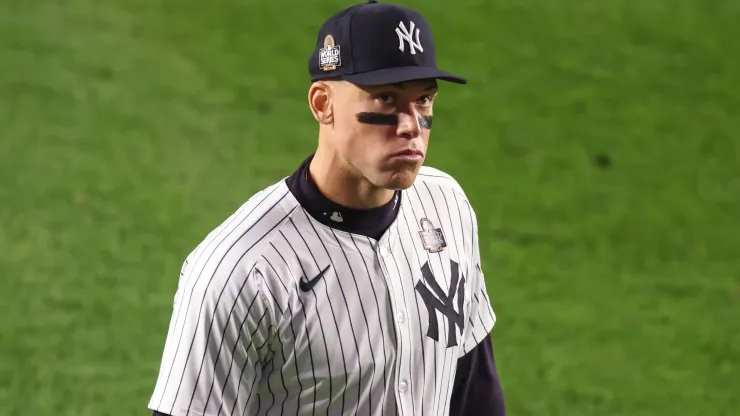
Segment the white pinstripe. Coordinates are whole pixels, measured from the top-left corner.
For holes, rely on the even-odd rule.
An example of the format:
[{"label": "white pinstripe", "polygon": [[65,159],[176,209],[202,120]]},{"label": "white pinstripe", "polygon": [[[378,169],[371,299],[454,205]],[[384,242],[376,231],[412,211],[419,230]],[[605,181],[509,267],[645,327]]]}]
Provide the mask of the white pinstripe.
[{"label": "white pinstripe", "polygon": [[[258,193],[206,237],[186,259],[182,269],[158,377],[148,408],[176,416],[185,415],[447,415],[457,361],[487,336],[495,322],[480,267],[476,216],[461,188],[452,177],[436,169],[423,167],[414,186],[402,193],[399,216],[379,241],[329,228],[307,215],[282,180]],[[465,279],[462,332],[437,310],[438,341],[429,337],[430,315],[415,286],[420,281],[432,288],[420,271],[426,262],[440,289],[447,294],[452,279],[452,262],[459,263],[460,279]],[[421,218],[427,218],[445,233],[447,248],[436,254],[423,249],[418,232]],[[311,279],[327,266],[331,267],[309,292],[299,290],[300,278]],[[452,326],[458,345],[447,347],[448,332]],[[459,312],[455,298],[454,311]]]}]

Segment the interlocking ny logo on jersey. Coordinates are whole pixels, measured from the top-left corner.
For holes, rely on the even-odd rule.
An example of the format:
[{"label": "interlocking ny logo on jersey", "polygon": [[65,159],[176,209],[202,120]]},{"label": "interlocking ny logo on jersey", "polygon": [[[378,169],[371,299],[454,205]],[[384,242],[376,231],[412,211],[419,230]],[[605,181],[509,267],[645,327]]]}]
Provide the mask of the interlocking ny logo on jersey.
[{"label": "interlocking ny logo on jersey", "polygon": [[[419,35],[420,37],[420,30],[416,27],[414,22],[410,21],[409,29],[406,28],[405,24],[401,21],[398,28],[395,30],[398,36],[399,42],[399,49],[401,52],[405,52],[405,45],[404,41],[408,43],[410,52],[410,53],[415,56],[417,48],[421,52],[423,52],[423,48],[420,42]],[[414,35],[415,39],[411,36]]]},{"label": "interlocking ny logo on jersey", "polygon": [[324,42],[324,48],[320,49],[319,54],[319,63],[321,70],[328,71],[334,70],[341,65],[341,59],[340,46],[335,46],[335,39],[330,35],[326,35]]},{"label": "interlocking ny logo on jersey", "polygon": [[[447,293],[439,286],[427,262],[423,265],[421,269],[424,279],[419,281],[415,287],[416,290],[426,306],[429,317],[429,327],[427,333],[428,337],[438,342],[439,340],[439,329],[437,315],[438,311],[448,319],[448,328],[447,347],[457,346],[457,336],[455,327],[457,326],[462,334],[464,322],[464,315],[463,308],[465,293],[465,278],[459,275],[459,264],[451,260],[450,262],[451,270],[451,284]],[[457,310],[455,310],[455,304],[456,302]]]}]

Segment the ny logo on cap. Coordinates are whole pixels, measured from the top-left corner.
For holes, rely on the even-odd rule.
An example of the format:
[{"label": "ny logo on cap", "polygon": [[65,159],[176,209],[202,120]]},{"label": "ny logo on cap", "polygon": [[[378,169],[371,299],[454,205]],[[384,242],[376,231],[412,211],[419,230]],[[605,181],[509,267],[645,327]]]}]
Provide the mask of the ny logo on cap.
[{"label": "ny logo on cap", "polygon": [[[408,30],[403,22],[399,22],[399,27],[395,30],[398,36],[399,40],[399,50],[404,53],[405,49],[405,40],[409,45],[410,53],[415,56],[417,48],[421,52],[423,52],[423,48],[420,42],[419,38],[420,34],[420,30],[414,26],[416,24],[412,21],[410,21],[410,29]],[[411,37],[415,34],[415,39]]]}]

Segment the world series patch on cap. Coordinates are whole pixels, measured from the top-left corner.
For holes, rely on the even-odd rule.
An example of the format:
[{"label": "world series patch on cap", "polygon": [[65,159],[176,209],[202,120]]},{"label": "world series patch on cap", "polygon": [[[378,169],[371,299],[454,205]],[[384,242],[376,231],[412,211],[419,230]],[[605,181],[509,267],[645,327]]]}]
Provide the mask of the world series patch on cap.
[{"label": "world series patch on cap", "polygon": [[324,47],[319,50],[319,54],[320,68],[324,71],[332,71],[341,65],[341,54],[340,47],[336,45],[332,35],[327,35],[324,40]]},{"label": "world series patch on cap", "polygon": [[309,72],[312,81],[327,79],[342,79],[361,86],[386,85],[409,81],[425,79],[438,79],[461,84],[468,83],[465,79],[441,70],[437,66],[435,45],[430,26],[424,17],[416,11],[400,5],[378,3],[376,0],[352,6],[331,16],[320,28],[315,47],[309,59]]}]

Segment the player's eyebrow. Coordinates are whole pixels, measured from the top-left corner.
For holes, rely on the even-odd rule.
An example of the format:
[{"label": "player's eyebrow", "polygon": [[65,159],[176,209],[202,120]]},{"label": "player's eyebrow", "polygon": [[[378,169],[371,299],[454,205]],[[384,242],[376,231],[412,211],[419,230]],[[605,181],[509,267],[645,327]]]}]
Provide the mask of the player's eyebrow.
[{"label": "player's eyebrow", "polygon": [[[427,85],[427,86],[424,91],[426,92],[429,91],[436,90],[438,89],[438,85],[436,81],[434,81]],[[392,85],[400,89],[406,89],[406,88],[408,84],[407,82],[402,82],[404,83],[397,83]]]}]

